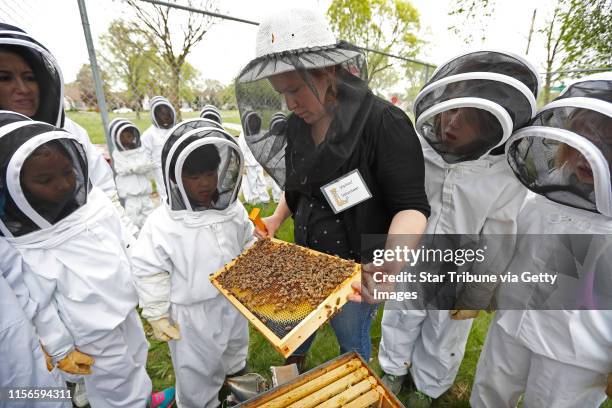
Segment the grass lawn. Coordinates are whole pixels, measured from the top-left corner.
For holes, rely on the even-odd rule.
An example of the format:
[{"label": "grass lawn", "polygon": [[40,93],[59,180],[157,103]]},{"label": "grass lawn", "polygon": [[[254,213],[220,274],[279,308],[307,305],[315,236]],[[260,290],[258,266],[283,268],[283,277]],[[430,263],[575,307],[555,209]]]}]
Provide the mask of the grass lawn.
[{"label": "grass lawn", "polygon": [[[448,408],[469,407],[469,397],[476,367],[492,315],[482,313],[474,322],[468,341],[464,359],[453,387],[437,401],[434,406]],[[149,351],[147,369],[153,381],[153,390],[159,390],[174,385],[174,374],[167,344],[153,339],[151,327],[144,321],[145,329],[151,345]],[[270,380],[271,376],[268,368],[272,365],[282,365],[284,360],[260,334],[251,328],[248,363],[250,370],[261,374]],[[325,325],[318,333],[315,341],[308,354],[307,368],[315,367],[339,355],[339,347],[330,325]],[[97,144],[105,143],[100,114],[93,112],[68,112],[68,116],[87,130],[93,142]],[[381,336],[380,322],[382,313],[380,309],[371,329],[371,335],[373,348],[371,365],[377,373],[382,374],[377,359],[378,347]],[[124,117],[133,121],[143,132],[151,123],[148,112],[144,112],[138,120],[135,113],[123,114],[111,114],[111,120],[116,117]],[[290,218],[276,234],[278,238],[293,243],[293,222]],[[223,122],[239,123],[238,111],[222,111]],[[269,204],[261,208],[263,217],[274,212],[275,204]],[[198,117],[198,112],[183,113],[183,119]],[[612,401],[607,401],[600,408],[612,408]],[[401,393],[399,398],[404,401],[407,394]],[[252,208],[247,204],[247,211]]]},{"label": "grass lawn", "polygon": [[[83,127],[88,131],[92,143],[97,144],[105,144],[106,142],[102,124],[101,116],[99,112],[74,111],[67,112],[68,117]],[[127,119],[133,122],[139,129],[143,133],[152,124],[150,114],[147,110],[147,112],[141,112],[138,118],[135,112],[121,114],[109,113],[109,121],[119,117]],[[238,111],[235,110],[231,111],[222,111],[222,121],[230,123],[240,123]],[[183,120],[193,118],[199,116],[199,112],[182,112],[182,116]],[[237,132],[229,130],[231,134],[237,135]]]},{"label": "grass lawn", "polygon": [[[468,407],[469,392],[478,358],[491,317],[490,315],[484,315],[477,318],[469,338],[465,357],[459,372],[457,380],[452,389],[437,402],[437,407]],[[151,338],[151,328],[145,323],[146,329],[151,345],[147,367],[149,373],[153,379],[154,389],[158,390],[174,384],[174,376],[167,345]],[[272,365],[282,365],[284,360],[265,339],[261,334],[251,328],[248,364],[250,370],[257,372],[270,380],[271,376],[268,368]],[[315,367],[339,355],[339,347],[330,325],[326,325],[318,333],[315,341],[309,352],[307,363],[308,368]],[[381,336],[380,322],[382,314],[381,308],[371,330],[374,360],[371,365],[377,373],[382,374],[377,360],[378,346]],[[278,238],[293,242],[293,223],[290,218],[282,227],[277,234]],[[261,208],[264,216],[271,214],[275,207],[273,203]],[[249,211],[251,206],[245,205]],[[400,398],[407,397],[402,394]]]}]

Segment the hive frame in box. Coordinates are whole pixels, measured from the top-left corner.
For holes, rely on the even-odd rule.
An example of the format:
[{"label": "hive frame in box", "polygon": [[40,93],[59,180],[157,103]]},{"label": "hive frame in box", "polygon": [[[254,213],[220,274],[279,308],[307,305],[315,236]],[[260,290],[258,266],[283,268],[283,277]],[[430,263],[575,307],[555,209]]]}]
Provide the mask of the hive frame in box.
[{"label": "hive frame in box", "polygon": [[[379,395],[378,400],[372,404],[367,406],[374,406],[377,408],[405,408],[403,404],[386,388],[380,379],[358,354],[353,351],[344,354],[338,357],[310,370],[285,384],[267,391],[237,406],[240,408],[253,408],[257,407],[268,408],[273,408],[284,407],[298,402],[300,403],[317,392],[328,386],[330,382],[315,384],[317,378],[321,379],[324,375],[340,368],[341,366],[350,364],[352,360],[358,359],[361,365],[359,369],[365,368],[368,372],[367,376],[374,377],[377,383],[372,385],[372,390],[376,390]],[[305,396],[293,398],[278,398],[282,396],[287,397],[290,392],[300,392],[296,389],[304,390],[306,384],[314,385],[309,390],[305,392]],[[348,403],[355,405],[356,398]],[[348,374],[340,374],[337,380]]]},{"label": "hive frame in box", "polygon": [[[355,264],[355,269],[351,276],[343,281],[328,297],[311,312],[298,324],[281,339],[271,330],[228,290],[221,285],[217,278],[227,269],[230,268],[235,264],[236,260],[234,260],[210,276],[211,282],[247,319],[272,345],[277,351],[285,357],[289,356],[321,326],[338,311],[347,301],[347,296],[353,292],[351,285],[354,282],[361,280],[361,264]],[[334,258],[333,256],[302,247],[305,250],[313,254]],[[296,245],[276,239],[272,239],[273,242],[284,245]],[[249,249],[243,253],[246,254]]]}]

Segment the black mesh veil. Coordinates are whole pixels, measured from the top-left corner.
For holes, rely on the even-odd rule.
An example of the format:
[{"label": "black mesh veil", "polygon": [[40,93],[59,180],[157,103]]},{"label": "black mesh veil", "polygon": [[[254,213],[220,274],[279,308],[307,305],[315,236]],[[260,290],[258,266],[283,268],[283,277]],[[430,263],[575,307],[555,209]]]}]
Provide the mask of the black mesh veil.
[{"label": "black mesh veil", "polygon": [[[39,98],[38,109],[31,119],[48,123],[62,128],[64,120],[63,105],[64,101],[63,78],[59,65],[51,53],[43,45],[19,28],[0,22],[0,58],[9,53],[19,55],[32,70],[38,86]],[[0,106],[0,109],[7,109],[7,106]]]},{"label": "black mesh veil", "polygon": [[544,196],[556,202],[573,207],[612,216],[612,187],[610,177],[612,170],[612,104],[596,99],[580,97],[576,98],[561,98],[544,107],[534,119],[531,125],[517,132],[507,146],[507,156],[511,167],[523,184],[536,193]]},{"label": "black mesh veil", "polygon": [[499,51],[483,50],[460,55],[440,66],[417,96],[414,105],[417,133],[425,139],[434,150],[449,164],[478,159],[505,143],[513,131],[527,124],[535,114],[538,85],[538,74],[527,61],[512,54]]},{"label": "black mesh veil", "polygon": [[169,132],[163,147],[161,155],[161,162],[164,181],[167,189],[169,188],[166,173],[169,171],[170,163],[166,158],[171,156],[171,150],[175,151],[177,147],[175,145],[185,139],[187,134],[197,129],[204,128],[208,128],[223,129],[219,123],[208,119],[198,118],[193,118],[181,122],[174,126]]},{"label": "black mesh veil", "polygon": [[109,125],[109,134],[115,148],[120,151],[124,151],[130,149],[125,146],[123,144],[120,137],[123,132],[127,132],[133,141],[135,146],[130,148],[135,149],[141,147],[140,131],[133,123],[126,119],[122,118],[115,118]]},{"label": "black mesh veil", "polygon": [[41,229],[48,228],[69,215],[86,203],[89,189],[86,155],[82,146],[73,135],[42,122],[28,121],[15,122],[13,114],[0,114],[0,209],[0,229],[3,236],[21,236]]},{"label": "black mesh veil", "polygon": [[[243,168],[243,158],[235,138],[218,126],[213,126],[211,121],[204,119],[197,119],[191,122],[191,126],[178,125],[167,140],[162,151],[162,161],[164,165],[164,180],[168,189],[168,207],[174,211],[201,211],[210,209],[221,210],[225,209],[237,199]],[[200,177],[210,176],[213,172],[217,181],[211,182],[207,179],[195,188],[190,189],[188,183]],[[193,127],[197,123],[205,126]]]},{"label": "black mesh veil", "polygon": [[[355,135],[359,135],[371,104],[371,93],[367,87],[367,68],[363,52],[349,43],[340,42],[330,46],[292,50],[263,56],[254,60],[243,69],[236,80],[236,95],[246,141],[254,157],[281,188],[301,188],[310,183],[322,183],[341,166],[350,155],[357,141]],[[331,117],[330,127],[322,142],[316,147],[310,134],[311,125],[317,114],[312,112],[324,112]],[[290,146],[290,156],[286,156],[287,146]]]},{"label": "black mesh veil", "polygon": [[586,97],[598,99],[611,103],[612,103],[612,72],[604,72],[602,73],[594,74],[580,79],[569,85],[556,99],[561,99],[579,97]]}]

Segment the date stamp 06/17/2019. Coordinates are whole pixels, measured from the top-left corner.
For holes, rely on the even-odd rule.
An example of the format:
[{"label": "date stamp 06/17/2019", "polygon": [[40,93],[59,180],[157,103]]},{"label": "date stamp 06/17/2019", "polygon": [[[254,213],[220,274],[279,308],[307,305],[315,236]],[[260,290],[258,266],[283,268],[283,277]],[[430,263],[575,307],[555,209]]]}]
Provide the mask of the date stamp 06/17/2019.
[{"label": "date stamp 06/17/2019", "polygon": [[8,387],[4,388],[0,388],[0,402],[20,401],[43,402],[55,401],[60,402],[64,401],[67,402],[71,400],[72,395],[71,390],[66,388],[54,387]]}]

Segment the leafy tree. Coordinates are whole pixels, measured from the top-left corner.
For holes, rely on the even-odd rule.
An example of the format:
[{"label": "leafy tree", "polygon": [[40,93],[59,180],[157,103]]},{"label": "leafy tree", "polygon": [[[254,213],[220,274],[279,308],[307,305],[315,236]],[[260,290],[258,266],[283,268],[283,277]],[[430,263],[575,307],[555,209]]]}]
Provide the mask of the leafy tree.
[{"label": "leafy tree", "polygon": [[[92,106],[95,110],[99,109],[98,107],[95,89],[95,84],[90,64],[83,64],[77,74],[75,83],[77,84],[81,100],[85,103],[86,106]],[[103,86],[103,91],[106,95],[110,95],[110,92],[108,84],[108,76],[105,71],[101,70],[101,75]]]},{"label": "leafy tree", "polygon": [[[333,0],[327,12],[331,27],[339,38],[359,46],[405,57],[414,57],[419,48],[420,42],[416,35],[419,28],[419,15],[416,9],[409,1],[401,0]],[[368,63],[369,85],[378,90],[384,89],[397,80],[397,72],[394,68],[395,61],[382,54],[367,51],[366,55]]]},{"label": "leafy tree", "polygon": [[113,80],[123,84],[126,90],[124,98],[128,105],[135,109],[139,118],[139,113],[142,108],[142,102],[145,96],[151,92],[152,86],[155,82],[155,71],[163,67],[163,62],[158,56],[158,51],[155,45],[135,27],[133,23],[118,19],[111,22],[108,31],[99,38],[102,45],[101,60]]},{"label": "leafy tree", "polygon": [[[185,22],[185,12],[165,6],[140,2],[139,0],[125,0],[134,9],[138,28],[157,48],[160,56],[169,68],[170,78],[170,93],[167,94],[172,104],[179,108],[180,106],[181,75],[188,73],[183,70],[187,57],[195,45],[200,42],[213,23],[213,18],[197,13],[188,12]],[[190,7],[216,11],[215,0],[196,1],[189,0],[186,5]],[[179,36],[172,28],[171,16],[180,15],[182,32]],[[180,108],[177,113],[177,120],[181,120]],[[173,44],[181,44],[176,50]]]}]

